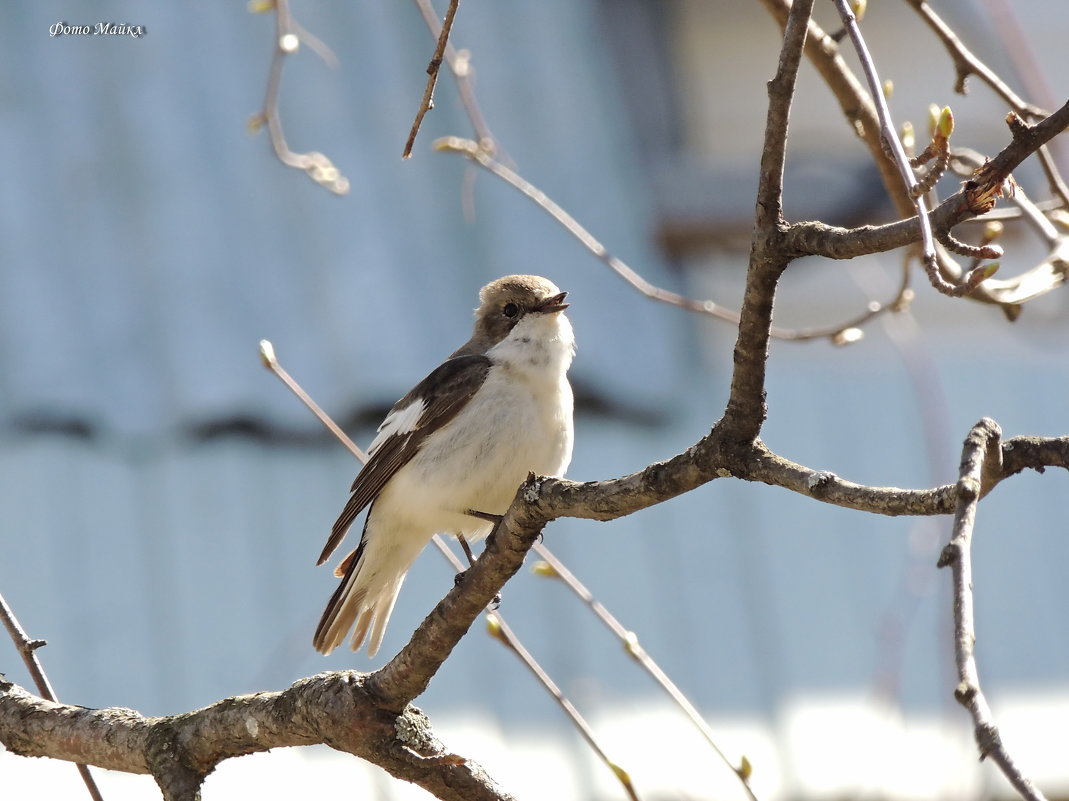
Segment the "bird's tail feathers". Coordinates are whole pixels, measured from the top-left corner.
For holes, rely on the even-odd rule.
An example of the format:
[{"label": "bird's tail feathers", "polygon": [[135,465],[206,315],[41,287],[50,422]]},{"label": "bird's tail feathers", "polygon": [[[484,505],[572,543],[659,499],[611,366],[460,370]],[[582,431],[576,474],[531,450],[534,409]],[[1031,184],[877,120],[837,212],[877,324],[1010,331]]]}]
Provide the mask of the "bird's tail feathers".
[{"label": "bird's tail feathers", "polygon": [[374,657],[378,651],[407,570],[408,564],[399,571],[368,572],[365,568],[364,542],[344,559],[335,572],[343,577],[327,605],[313,638],[314,648],[325,655],[330,653],[344,641],[350,629],[355,625],[351,640],[352,651],[358,650],[371,630],[368,642],[368,657]]}]

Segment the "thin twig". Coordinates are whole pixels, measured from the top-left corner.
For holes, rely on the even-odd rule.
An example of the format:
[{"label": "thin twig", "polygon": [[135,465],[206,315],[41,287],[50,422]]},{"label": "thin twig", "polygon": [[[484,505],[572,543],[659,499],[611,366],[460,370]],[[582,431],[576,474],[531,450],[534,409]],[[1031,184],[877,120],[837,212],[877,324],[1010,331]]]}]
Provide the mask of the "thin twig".
[{"label": "thin twig", "polygon": [[491,634],[517,656],[554,698],[558,704],[572,719],[584,739],[601,760],[612,770],[632,801],[639,801],[628,772],[611,760],[598,743],[591,729],[575,707],[535,659],[523,646],[504,622],[498,612],[488,612],[487,617],[488,627]]},{"label": "thin twig", "polygon": [[[451,43],[447,43],[444,53],[445,60],[455,81],[461,102],[478,140],[483,148],[492,153],[497,153],[496,143],[478,104],[471,78],[472,72],[470,53],[465,50],[457,51]],[[439,38],[442,32],[442,25],[439,21],[429,0],[414,0],[432,36]]]},{"label": "thin twig", "polygon": [[711,729],[699,712],[684,694],[641,645],[636,634],[623,626],[615,616],[597,600],[589,590],[544,544],[536,542],[532,549],[548,564],[550,571],[535,569],[537,574],[560,579],[578,598],[584,602],[601,622],[620,639],[627,652],[658,684],[684,713],[705,739],[717,755],[738,778],[751,801],[758,801],[748,781],[749,761],[743,757],[745,767],[733,765],[716,743]]},{"label": "thin twig", "polygon": [[424,117],[434,104],[433,95],[454,18],[458,8],[459,0],[450,0],[450,4],[438,34],[436,48],[427,69],[428,79],[422,99],[405,145],[402,158],[407,159],[411,157],[413,147]]},{"label": "thin twig", "polygon": [[[984,225],[991,221],[1008,221],[1020,219],[1023,215],[1021,210],[1016,208],[996,208],[979,217],[972,217],[962,221],[961,225],[972,225],[979,224]],[[1048,212],[1056,211],[1063,208],[1061,201],[1054,199],[1046,199],[1032,203],[1037,211],[1044,215]]]},{"label": "thin twig", "polygon": [[1001,430],[993,420],[984,418],[973,427],[965,441],[956,489],[957,503],[951,539],[940,555],[937,566],[952,568],[955,659],[959,682],[954,692],[955,697],[971,714],[981,760],[991,758],[1022,797],[1028,801],[1045,801],[1044,796],[1018,768],[1002,742],[989,706],[981,690],[974,647],[976,642],[973,596],[973,580],[971,558],[971,543],[978,501],[991,486],[994,478],[1002,472]]},{"label": "thin twig", "polygon": [[892,120],[882,89],[882,85],[866,43],[847,0],[834,0],[858,56],[876,108],[883,140],[886,144],[917,210],[920,229],[922,253],[921,258],[932,286],[942,293],[954,297],[959,297],[970,293],[984,280],[991,276],[990,268],[982,268],[974,271],[959,284],[951,284],[942,277],[938,268],[937,253],[925,198],[921,195],[913,195],[917,187],[917,182]]},{"label": "thin twig", "polygon": [[298,51],[301,41],[305,42],[330,65],[337,62],[332,53],[321,41],[304,30],[294,19],[289,9],[289,0],[274,0],[261,6],[265,10],[274,8],[276,16],[275,44],[270,69],[263,110],[249,120],[249,129],[255,133],[266,124],[271,143],[277,157],[284,165],[304,171],[312,180],[337,195],[346,195],[349,190],[349,181],[325,155],[319,152],[297,153],[291,150],[286,141],[279,111],[279,96],[284,62],[286,57]]},{"label": "thin twig", "polygon": [[[457,137],[446,137],[433,143],[436,149],[462,153],[471,161],[511,185],[537,204],[631,286],[646,297],[694,312],[711,316],[738,325],[739,313],[710,301],[696,301],[653,285],[620,259],[614,256],[569,214],[544,193],[517,173],[508,160],[499,158],[499,145],[494,138],[479,107],[471,80],[470,58],[466,51],[456,52],[452,44],[447,44],[443,55],[454,77],[461,101],[478,141]],[[800,342],[826,338],[836,345],[856,341],[860,338],[846,335],[878,315],[901,306],[903,299],[901,295],[889,303],[869,302],[864,313],[837,325],[794,329],[772,328],[772,336],[780,340]],[[443,31],[429,0],[414,0],[431,34],[440,39]]]},{"label": "thin twig", "polygon": [[[955,92],[966,94],[966,79],[971,75],[977,76],[1016,111],[1027,119],[1040,119],[1049,115],[1047,111],[1021,98],[992,70],[965,46],[963,42],[925,0],[906,0],[941,41],[954,64],[957,77]],[[1069,191],[1056,166],[1048,148],[1045,144],[1037,152],[1052,192],[1058,196],[1065,207],[1069,208]]]},{"label": "thin twig", "polygon": [[739,313],[710,301],[696,301],[673,292],[656,287],[620,259],[610,253],[606,247],[555,201],[512,169],[496,160],[493,155],[471,139],[452,136],[435,140],[434,148],[439,151],[459,153],[503,180],[529,198],[552,217],[585,246],[589,251],[639,292],[649,298],[721,319],[734,324],[739,322]]},{"label": "thin twig", "polygon": [[931,7],[926,0],[905,0],[932,30],[944,45],[954,64],[956,75],[955,91],[963,95],[967,94],[966,81],[970,75],[975,75],[985,83],[1013,108],[1023,115],[1037,119],[1048,116],[1048,112],[1022,99],[992,70],[970,51],[953,31]]},{"label": "thin twig", "polygon": [[[569,718],[595,753],[618,778],[631,798],[637,798],[628,774],[608,757],[586,720],[519,640],[506,622],[500,610],[487,608],[487,625],[489,634],[508,647],[526,666]],[[434,544],[442,555],[459,574],[465,569],[464,565],[441,537],[435,535],[433,539]],[[544,556],[546,550],[536,543],[535,549]]]},{"label": "thin twig", "polygon": [[[1,593],[0,594],[0,617],[35,684],[41,697],[49,701],[58,702],[58,699],[36,654],[37,649],[47,644],[44,640],[30,639],[23,629]],[[103,801],[103,798],[88,766],[84,764],[75,765],[93,801]]]},{"label": "thin twig", "polygon": [[259,349],[262,364],[278,377],[334,436],[363,464],[367,462],[368,457],[314,401],[278,362],[273,345],[270,340],[260,340]]},{"label": "thin twig", "polygon": [[[710,316],[737,325],[740,319],[739,313],[711,300],[696,300],[653,285],[621,259],[609,252],[605,246],[564,209],[545,193],[514,170],[496,159],[492,152],[488,151],[475,141],[461,137],[450,136],[437,139],[433,145],[436,150],[460,154],[502,180],[530,199],[584,245],[591,253],[634,289],[645,297],[692,312]],[[771,334],[775,339],[798,342],[819,339],[829,339],[836,343],[843,331],[859,326],[874,317],[896,307],[902,301],[900,296],[889,303],[870,302],[865,312],[845,322],[830,326],[798,329],[771,328]]]}]

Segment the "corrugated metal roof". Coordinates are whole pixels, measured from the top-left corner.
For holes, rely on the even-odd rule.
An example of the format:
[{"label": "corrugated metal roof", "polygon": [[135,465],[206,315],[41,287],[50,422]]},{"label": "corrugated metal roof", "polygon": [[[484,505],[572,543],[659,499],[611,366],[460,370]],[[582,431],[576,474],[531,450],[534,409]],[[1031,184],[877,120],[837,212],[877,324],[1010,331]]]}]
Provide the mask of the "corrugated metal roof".
[{"label": "corrugated metal roof", "polygon": [[[401,162],[400,150],[422,91],[423,68],[434,43],[408,4],[295,9],[338,52],[340,68],[332,72],[307,51],[288,61],[281,107],[292,147],[326,151],[350,179],[353,192],[340,200],[273,160],[265,138],[250,139],[244,123],[262,101],[273,37],[271,16],[252,16],[237,5],[200,4],[195,9],[114,2],[93,8],[102,19],[138,20],[148,31],[142,38],[47,36],[54,21],[87,22],[63,3],[25,5],[8,25],[13,34],[7,55],[27,78],[7,81],[12,96],[3,125],[10,160],[3,191],[0,346],[5,365],[0,413],[8,419],[48,414],[138,435],[219,418],[257,416],[274,423],[306,426],[303,411],[266,387],[254,350],[260,337],[271,338],[325,406],[340,413],[389,403],[467,337],[478,286],[506,272],[542,272],[568,290],[587,313],[577,324],[582,349],[576,376],[600,395],[645,407],[669,398],[678,376],[671,311],[640,300],[523,197],[484,174],[474,182],[475,221],[464,221],[461,199],[466,163],[428,150],[434,136],[470,131],[445,76],[411,162]],[[473,7],[458,19],[456,40],[476,49],[479,95],[510,157],[537,181],[658,282],[672,283],[647,238],[652,224],[622,112],[612,101],[611,74],[587,36],[595,22],[586,6],[558,3],[523,12],[507,3]],[[519,59],[496,32],[523,27],[530,58]],[[664,353],[638,370],[624,353]],[[550,38],[555,58],[535,58]],[[516,103],[526,103],[535,113],[513,114]]]}]

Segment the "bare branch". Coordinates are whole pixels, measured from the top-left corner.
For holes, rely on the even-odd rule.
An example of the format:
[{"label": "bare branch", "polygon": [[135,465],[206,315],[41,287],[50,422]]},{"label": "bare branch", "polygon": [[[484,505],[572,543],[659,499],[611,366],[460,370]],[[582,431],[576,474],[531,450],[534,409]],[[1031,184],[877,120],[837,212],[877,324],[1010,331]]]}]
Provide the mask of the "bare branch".
[{"label": "bare branch", "polygon": [[659,288],[651,284],[622,260],[610,253],[605,246],[564,209],[545,193],[520,175],[514,170],[495,159],[492,153],[473,140],[456,137],[444,137],[433,143],[436,150],[461,154],[518,190],[545,211],[577,239],[595,256],[632,287],[648,298],[711,316],[735,324],[739,321],[739,313],[710,301],[696,301],[670,291]]},{"label": "bare branch", "polygon": [[89,709],[37,699],[18,686],[0,679],[0,740],[12,753],[92,763],[112,770],[153,775],[168,801],[194,801],[205,776],[226,759],[280,747],[324,744],[374,762],[395,776],[419,785],[441,799],[499,801],[510,799],[475,762],[453,755],[435,738],[423,713],[410,707],[398,713],[382,709],[365,689],[366,674],[348,671],[326,673],[300,680],[286,690],[233,697],[192,712],[166,717],[145,717],[130,709]]},{"label": "bare branch", "polygon": [[[621,259],[614,255],[572,216],[544,192],[497,158],[498,144],[493,138],[479,108],[471,83],[469,59],[455,55],[451,44],[446,47],[445,57],[456,80],[461,100],[477,137],[477,141],[459,137],[444,137],[434,142],[434,148],[442,151],[459,153],[518,190],[546,212],[584,245],[587,249],[633,288],[647,298],[693,312],[706,315],[737,325],[740,319],[738,312],[709,300],[695,300],[653,285]],[[771,336],[776,339],[799,342],[828,338],[835,344],[846,344],[857,339],[845,334],[888,310],[903,307],[907,300],[900,294],[889,303],[870,302],[864,312],[842,323],[798,329],[770,328]],[[431,33],[440,37],[442,29],[428,0],[415,0]]]},{"label": "bare branch", "polygon": [[[985,213],[994,207],[996,199],[1003,191],[1003,185],[1014,169],[1040,146],[1064,131],[1069,124],[1069,102],[1052,115],[1033,125],[1021,123],[1011,126],[1011,140],[1000,153],[981,167],[959,191],[942,202],[929,214],[933,229],[941,233],[948,231],[961,222]],[[791,247],[797,255],[819,255],[834,259],[847,259],[862,255],[890,250],[917,242],[919,238],[916,216],[880,226],[861,226],[850,230],[812,222],[795,223],[784,234]]]},{"label": "bare branch", "polygon": [[956,73],[955,91],[963,95],[967,94],[966,80],[971,75],[975,75],[985,83],[1018,112],[1032,118],[1040,118],[1048,116],[1048,112],[1022,99],[988,67],[965,46],[954,32],[931,7],[926,0],[905,0],[911,6],[932,30],[944,45],[953,62]]},{"label": "bare branch", "polygon": [[315,182],[337,195],[346,195],[349,190],[349,183],[327,156],[319,152],[297,153],[291,150],[286,141],[279,111],[279,96],[284,62],[286,57],[297,52],[302,41],[306,41],[329,65],[333,59],[333,55],[326,46],[296,23],[289,9],[289,0],[272,0],[262,6],[264,10],[274,8],[276,16],[275,47],[273,53],[263,110],[250,119],[248,126],[251,132],[258,132],[261,127],[267,126],[271,143],[278,159],[286,166],[302,170]]},{"label": "bare branch", "polygon": [[[883,185],[898,214],[904,216],[912,214],[915,208],[905,189],[897,166],[884,150],[880,134],[880,123],[873,100],[843,59],[836,41],[810,18],[805,48],[805,53],[825,83],[835,96],[847,122],[868,148],[872,160],[879,171]],[[785,26],[792,3],[788,0],[760,0],[781,27]]]},{"label": "bare branch", "polygon": [[[971,75],[977,76],[1018,113],[1027,119],[1035,120],[1048,116],[1049,112],[1021,98],[995,73],[963,44],[960,39],[925,0],[906,0],[942,42],[954,65],[956,73],[955,91],[963,95],[967,93],[966,79]],[[1047,147],[1043,146],[1037,152],[1052,191],[1060,198],[1063,206],[1069,209],[1069,191],[1060,175]]]},{"label": "bare branch", "polygon": [[769,102],[766,120],[756,207],[756,224],[758,228],[782,225],[782,211],[783,174],[785,165],[788,124],[801,57],[813,4],[809,2],[793,3],[787,18],[777,71],[768,85]]},{"label": "bare branch", "polygon": [[718,757],[738,778],[751,801],[758,801],[748,781],[748,777],[742,767],[733,765],[715,741],[712,730],[698,711],[684,694],[642,646],[636,633],[626,629],[574,574],[541,543],[535,543],[534,550],[546,562],[536,566],[534,572],[538,575],[555,578],[564,583],[623,644],[627,652],[659,685],[695,726]]},{"label": "bare branch", "polygon": [[722,421],[732,439],[742,444],[756,441],[767,413],[764,387],[775,290],[781,275],[790,262],[790,256],[783,246],[782,183],[790,108],[814,0],[797,0],[792,5],[786,22],[777,71],[769,86],[769,101],[756,204],[756,216],[736,343],[729,397]]},{"label": "bare branch", "polygon": [[[737,326],[741,317],[738,312],[709,300],[696,300],[653,285],[624,261],[610,252],[605,246],[564,209],[541,190],[514,170],[501,162],[478,142],[460,137],[443,137],[434,143],[435,149],[462,155],[521,192],[581,242],[590,252],[630,286],[645,297],[692,312],[710,316]],[[795,329],[787,329],[774,326],[769,330],[774,339],[797,342],[831,338],[833,342],[846,330],[860,325],[891,308],[899,306],[903,299],[900,295],[887,304],[871,302],[864,312],[844,322],[826,326]]]},{"label": "bare branch", "polygon": [[405,145],[402,158],[407,159],[411,157],[413,146],[425,115],[434,106],[433,95],[451,29],[459,4],[459,0],[450,0],[449,6],[437,37],[437,42],[435,50],[427,69],[428,79],[422,99]]},{"label": "bare branch", "polygon": [[[759,440],[739,455],[733,443],[725,442],[722,428],[718,423],[708,435],[679,455],[621,478],[591,482],[575,482],[565,479],[541,479],[535,499],[530,501],[545,520],[567,517],[607,521],[622,517],[678,496],[714,480],[729,477],[777,486],[819,501],[846,508],[888,516],[923,516],[952,514],[956,504],[955,485],[948,484],[926,489],[866,486],[846,480],[832,472],[803,466],[772,452]],[[1069,468],[1069,436],[1056,438],[1014,437],[1003,444],[1002,472],[985,477],[985,494],[1003,480],[1028,468],[1041,472],[1047,467]]]},{"label": "bare branch", "polygon": [[[496,153],[496,144],[492,134],[484,119],[477,101],[471,79],[472,71],[470,53],[465,50],[458,51],[448,42],[444,52],[445,61],[454,77],[460,99],[481,147],[491,153]],[[437,38],[441,36],[442,27],[437,18],[429,0],[414,0],[432,36]]]},{"label": "bare branch", "polygon": [[940,273],[931,222],[929,218],[924,188],[918,185],[890,114],[882,90],[882,86],[863,36],[847,0],[834,1],[857,53],[868,83],[871,95],[875,102],[882,138],[897,165],[903,181],[916,206],[922,252],[921,259],[932,286],[942,293],[956,298],[970,293],[984,280],[991,276],[988,270],[974,270],[962,283],[952,284],[946,281]]},{"label": "bare branch", "polygon": [[[829,89],[833,92],[848,123],[865,144],[875,165],[880,172],[882,183],[898,214],[909,219],[911,228],[917,233],[911,241],[919,240],[920,220],[914,216],[917,210],[913,199],[907,190],[899,166],[885,150],[880,121],[874,101],[841,57],[837,42],[811,19],[805,52]],[[982,283],[973,289],[968,296],[971,300],[1000,304],[1008,314],[1015,314],[1018,308],[1003,301],[989,292],[986,284]],[[785,24],[791,5],[788,0],[760,0],[781,26]],[[937,248],[937,267],[953,276],[965,273]],[[877,97],[882,96],[882,88],[877,84]]]},{"label": "bare branch", "polygon": [[1044,119],[1033,124],[1026,123],[1013,112],[1007,115],[1006,121],[1011,130],[1012,140],[1008,146],[978,172],[974,179],[965,186],[970,211],[976,214],[982,214],[994,206],[995,197],[1014,169],[1029,156],[1052,139],[1069,128],[1069,100],[1062,107]]},{"label": "bare branch", "polygon": [[488,629],[491,635],[517,656],[566,713],[576,726],[580,734],[602,762],[610,769],[621,784],[631,801],[639,801],[639,797],[633,785],[629,773],[608,757],[589,725],[544,669],[516,637],[497,611],[487,613]]},{"label": "bare branch", "polygon": [[[22,628],[2,594],[0,594],[0,617],[22,659],[42,698],[52,702],[59,701],[37,656],[37,650],[47,644],[45,640],[31,639]],[[87,764],[77,764],[77,768],[90,796],[96,801],[103,801],[103,798]]]},{"label": "bare branch", "polygon": [[1002,472],[1001,430],[994,421],[986,418],[978,422],[970,432],[964,444],[958,482],[955,486],[957,501],[952,538],[939,556],[938,567],[950,566],[952,570],[955,657],[959,682],[954,692],[955,698],[972,714],[981,761],[989,757],[996,763],[1013,786],[1028,801],[1045,801],[1044,796],[1019,769],[1002,742],[990,708],[981,689],[974,648],[976,639],[974,617],[971,548],[977,505],[985,485]]}]

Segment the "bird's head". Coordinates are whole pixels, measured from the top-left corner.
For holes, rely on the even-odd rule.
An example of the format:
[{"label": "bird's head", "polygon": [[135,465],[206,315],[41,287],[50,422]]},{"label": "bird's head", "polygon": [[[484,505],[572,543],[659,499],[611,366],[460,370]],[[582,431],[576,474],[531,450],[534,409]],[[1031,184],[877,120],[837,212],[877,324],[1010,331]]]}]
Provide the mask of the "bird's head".
[{"label": "bird's head", "polygon": [[475,313],[473,341],[478,341],[485,350],[504,340],[520,322],[534,315],[556,315],[568,308],[568,304],[564,302],[567,294],[549,280],[535,275],[511,275],[496,280],[485,286],[480,292],[480,304]]}]

